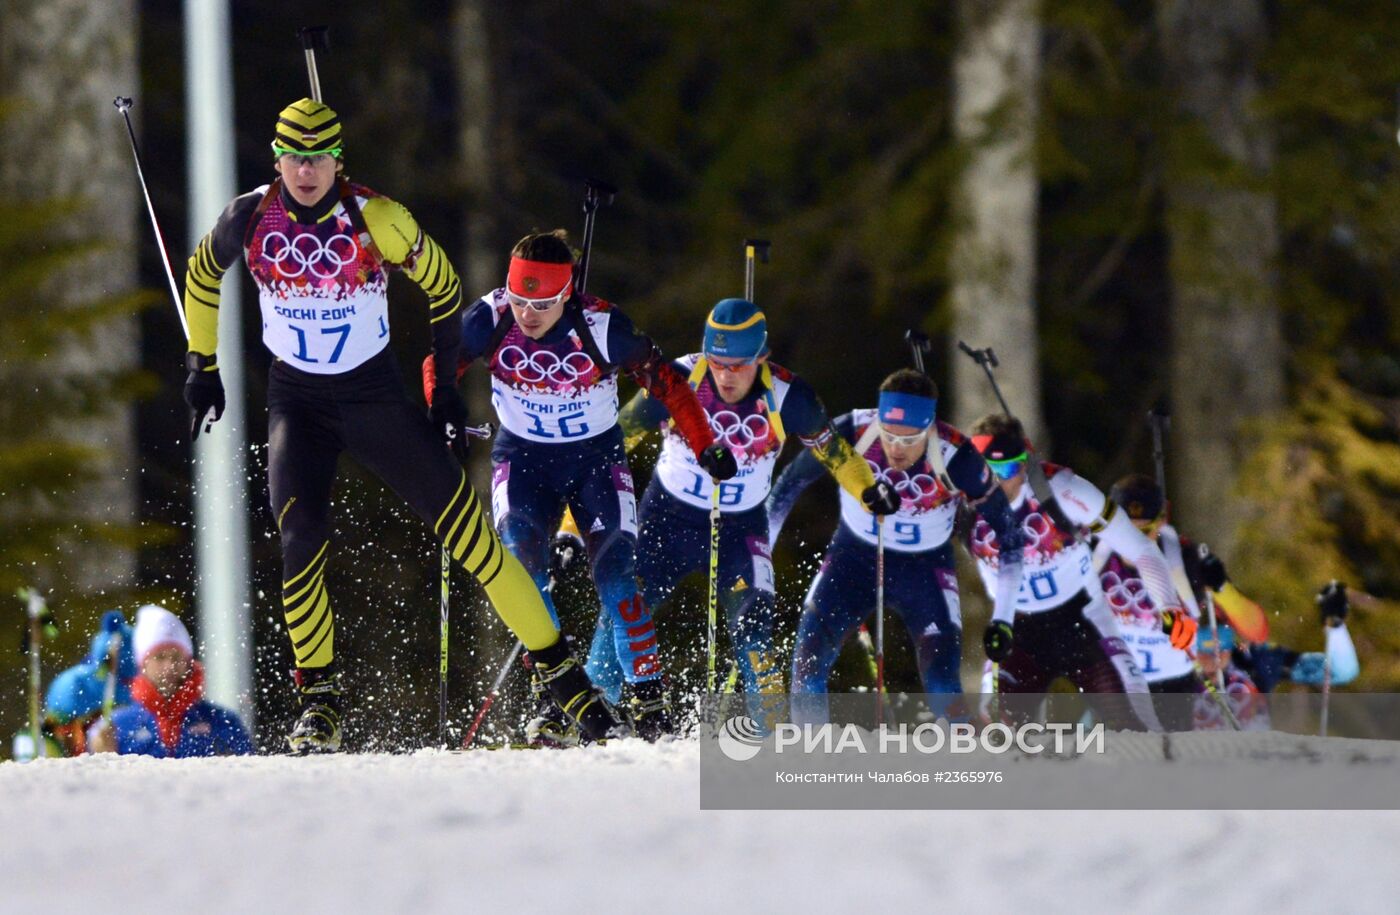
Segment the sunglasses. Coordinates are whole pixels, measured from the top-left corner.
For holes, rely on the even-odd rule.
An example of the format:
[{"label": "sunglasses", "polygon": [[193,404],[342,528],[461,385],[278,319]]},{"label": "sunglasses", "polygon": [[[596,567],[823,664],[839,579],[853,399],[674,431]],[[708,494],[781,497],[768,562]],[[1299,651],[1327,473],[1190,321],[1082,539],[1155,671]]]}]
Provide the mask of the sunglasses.
[{"label": "sunglasses", "polygon": [[329,160],[338,159],[341,154],[341,148],[336,148],[322,153],[303,153],[283,147],[273,146],[279,160],[287,161],[291,164],[298,165],[305,163],[318,167],[326,164]]},{"label": "sunglasses", "polygon": [[889,432],[881,423],[879,431],[882,438],[891,444],[903,446],[915,446],[925,441],[929,430],[926,428],[916,433],[905,435],[899,435]]},{"label": "sunglasses", "polygon": [[1002,480],[1008,480],[1016,476],[1021,470],[1028,458],[1028,453],[1024,451],[1015,457],[1001,460],[987,459],[986,462],[998,478]]},{"label": "sunglasses", "polygon": [[714,357],[708,357],[707,362],[712,371],[716,371],[730,373],[737,373],[756,364],[756,360],[747,360],[731,363],[724,363],[716,361]]},{"label": "sunglasses", "polygon": [[540,312],[546,312],[566,301],[572,291],[572,284],[570,283],[556,295],[543,298],[526,298],[507,290],[506,295],[509,303],[514,307],[528,309]]}]

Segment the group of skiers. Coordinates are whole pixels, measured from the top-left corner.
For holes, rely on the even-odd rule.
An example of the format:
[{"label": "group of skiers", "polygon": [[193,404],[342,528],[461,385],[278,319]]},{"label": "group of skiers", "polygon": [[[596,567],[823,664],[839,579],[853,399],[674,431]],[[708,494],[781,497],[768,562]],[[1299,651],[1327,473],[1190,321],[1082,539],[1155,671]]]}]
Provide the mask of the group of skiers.
[{"label": "group of skiers", "polygon": [[[873,406],[831,420],[810,385],[771,359],[765,313],[748,299],[724,298],[704,318],[701,351],[671,360],[612,303],[581,291],[576,256],[561,232],[528,234],[511,250],[505,284],[467,305],[453,265],[403,206],[343,177],[343,128],[334,110],[304,98],[279,113],[272,142],[277,180],[232,201],[189,259],[184,305],[190,333],[185,392],[193,438],[225,408],[217,354],[219,291],[225,271],[243,261],[258,287],[265,344],[274,356],[268,386],[270,504],[281,539],[283,606],[302,711],[287,740],[293,752],[332,752],[341,747],[342,688],[326,569],[332,551],[329,506],[338,455],[346,450],[388,484],[430,525],[446,551],[481,583],[498,615],[523,644],[541,708],[528,730],[531,741],[559,745],[636,735],[652,741],[675,730],[653,615],[685,575],[709,567],[750,714],[769,722],[783,714],[784,666],[774,643],[775,577],[770,553],[800,492],[825,472],[839,483],[839,523],[808,593],[792,652],[790,682],[795,718],[824,720],[827,681],[838,653],[875,606],[877,551],[889,607],[907,626],[925,691],[951,698],[937,713],[960,715],[962,624],[952,545],[960,523],[995,610],[982,640],[988,663],[984,692],[1039,693],[1063,676],[1085,692],[1131,697],[1103,712],[1114,727],[1156,729],[1151,692],[1205,692],[1218,664],[1228,691],[1250,690],[1244,658],[1307,683],[1316,678],[1313,656],[1267,656],[1263,612],[1232,588],[1218,558],[1183,541],[1166,522],[1166,503],[1153,479],[1128,476],[1105,494],[1069,469],[1038,462],[1017,419],[1000,413],[981,417],[966,434],[937,418],[937,387],[921,370],[897,370],[881,383]],[[427,293],[433,348],[422,367],[426,412],[407,396],[389,346],[387,275],[400,269]],[[548,585],[560,536],[587,558],[601,606],[585,662],[579,663],[562,633]],[[468,416],[458,382],[473,361],[488,370],[497,419],[489,520],[463,472]],[[145,669],[157,652],[136,659],[132,706],[154,714],[127,730],[156,736],[142,746],[178,756],[170,709],[198,693],[198,666],[187,656],[181,680]],[[661,434],[660,456],[639,505],[626,452],[651,431]],[[249,745],[232,715],[210,709],[201,747],[242,753]],[[1338,656],[1347,654],[1345,590],[1333,585],[1319,600],[1335,627]],[[774,480],[780,452],[790,436],[805,448]],[[124,744],[121,713],[103,731],[82,736]],[[1354,652],[1330,668],[1334,684],[1354,673]],[[642,388],[624,407],[618,399],[622,372]],[[1219,605],[1221,626],[1198,625],[1206,601]]]}]

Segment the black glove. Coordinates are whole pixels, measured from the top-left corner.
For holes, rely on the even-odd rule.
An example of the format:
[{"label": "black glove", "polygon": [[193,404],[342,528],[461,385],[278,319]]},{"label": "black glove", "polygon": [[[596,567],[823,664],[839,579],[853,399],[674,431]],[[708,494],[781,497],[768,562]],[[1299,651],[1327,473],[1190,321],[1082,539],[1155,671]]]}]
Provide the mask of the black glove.
[{"label": "black glove", "polygon": [[1209,547],[1205,544],[1199,544],[1198,549],[1198,554],[1200,561],[1200,573],[1203,583],[1212,591],[1220,591],[1229,580],[1222,560],[1210,551]]},{"label": "black glove", "polygon": [[1013,626],[1007,622],[992,620],[984,631],[984,650],[988,659],[994,663],[1000,663],[1011,653],[1013,641]]},{"label": "black glove", "polygon": [[737,462],[732,452],[723,445],[716,443],[702,451],[698,458],[698,462],[710,475],[715,480],[727,480],[733,478],[738,472]]},{"label": "black glove", "polygon": [[190,431],[191,441],[197,439],[202,426],[206,426],[206,419],[212,411],[212,417],[208,418],[209,425],[221,418],[226,406],[225,393],[218,368],[208,370],[197,368],[190,368],[183,392],[184,399],[192,412]]},{"label": "black glove", "polygon": [[877,481],[874,485],[864,490],[861,495],[862,501],[867,509],[873,514],[880,516],[895,514],[901,508],[901,499],[898,493],[892,485],[884,481]]},{"label": "black glove", "polygon": [[552,544],[551,559],[551,578],[557,581],[563,581],[568,574],[586,555],[585,546],[581,539],[573,534],[562,532],[557,533]]},{"label": "black glove", "polygon": [[434,388],[429,410],[430,420],[435,431],[439,433],[458,461],[465,461],[467,457],[468,445],[465,427],[467,423],[467,411],[465,403],[459,391],[453,385]]},{"label": "black glove", "polygon": [[1316,598],[1322,622],[1324,626],[1334,627],[1343,624],[1349,611],[1349,604],[1345,585],[1336,580],[1332,580],[1323,588],[1319,592]]}]

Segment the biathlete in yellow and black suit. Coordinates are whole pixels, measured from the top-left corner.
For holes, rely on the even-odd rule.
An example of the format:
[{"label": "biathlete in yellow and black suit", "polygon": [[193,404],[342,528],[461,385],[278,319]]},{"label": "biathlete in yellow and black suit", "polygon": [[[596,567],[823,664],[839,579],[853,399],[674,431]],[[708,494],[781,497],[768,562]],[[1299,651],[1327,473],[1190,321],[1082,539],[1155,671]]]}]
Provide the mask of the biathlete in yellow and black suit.
[{"label": "biathlete in yellow and black suit", "polygon": [[193,411],[192,439],[207,416],[218,419],[225,405],[216,356],[221,277],[241,258],[258,286],[265,344],[276,358],[269,373],[269,491],[283,552],[283,609],[293,649],[302,712],[288,739],[294,752],[337,751],[341,742],[341,686],[334,653],[334,621],[324,575],[330,550],[329,504],[338,455],[346,450],[395,490],[432,528],[453,557],[482,584],[499,616],[523,643],[560,704],[595,738],[618,733],[618,723],[567,649],[535,582],[498,539],[458,461],[465,456],[464,403],[451,383],[436,391],[429,414],[409,400],[389,344],[387,272],[400,269],[428,295],[437,377],[452,380],[461,344],[461,284],[446,256],[402,205],[342,177],[342,127],[334,110],[305,98],[280,112],[273,142],[278,180],[232,201],[189,259],[184,305],[190,330],[185,399]]}]

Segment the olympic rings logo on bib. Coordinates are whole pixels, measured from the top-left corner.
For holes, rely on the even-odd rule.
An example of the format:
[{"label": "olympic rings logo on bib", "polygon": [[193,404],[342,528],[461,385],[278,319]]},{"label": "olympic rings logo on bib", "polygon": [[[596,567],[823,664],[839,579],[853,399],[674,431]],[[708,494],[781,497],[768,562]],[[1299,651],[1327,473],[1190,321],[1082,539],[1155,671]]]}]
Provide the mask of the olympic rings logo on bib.
[{"label": "olympic rings logo on bib", "polygon": [[497,357],[498,365],[521,383],[535,385],[569,386],[582,380],[589,381],[597,366],[587,353],[580,351],[571,352],[562,357],[550,350],[539,350],[529,354],[520,346],[512,344],[501,349]]},{"label": "olympic rings logo on bib", "polygon": [[917,504],[938,494],[940,487],[936,479],[929,474],[921,473],[911,475],[905,471],[883,468],[867,458],[866,461],[877,481],[885,482],[892,486],[901,497],[903,503]]},{"label": "olympic rings logo on bib", "polygon": [[[1069,538],[1062,534],[1039,512],[1032,512],[1022,520],[1021,527],[1025,540],[1023,552],[1027,560],[1035,559],[1037,564],[1043,564],[1070,543]],[[975,556],[987,559],[995,557],[999,550],[997,538],[994,531],[984,519],[978,518],[971,537],[971,544]]]},{"label": "olympic rings logo on bib", "polygon": [[1101,585],[1112,609],[1117,613],[1135,618],[1135,621],[1151,626],[1155,624],[1156,616],[1153,601],[1143,582],[1137,578],[1124,579],[1114,571],[1105,571],[1101,576]]},{"label": "olympic rings logo on bib", "polygon": [[755,413],[742,418],[734,411],[724,410],[710,416],[711,428],[718,442],[730,448],[746,449],[757,442],[764,442],[769,438],[771,427],[765,416]]},{"label": "olympic rings logo on bib", "polygon": [[334,235],[323,242],[313,233],[298,233],[292,240],[282,231],[273,231],[264,236],[260,256],[274,266],[283,278],[294,279],[308,273],[317,279],[326,280],[339,276],[344,267],[355,262],[359,250],[351,237],[343,233]]}]

